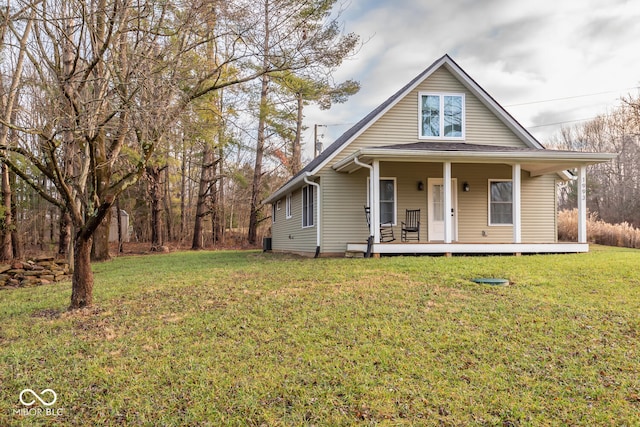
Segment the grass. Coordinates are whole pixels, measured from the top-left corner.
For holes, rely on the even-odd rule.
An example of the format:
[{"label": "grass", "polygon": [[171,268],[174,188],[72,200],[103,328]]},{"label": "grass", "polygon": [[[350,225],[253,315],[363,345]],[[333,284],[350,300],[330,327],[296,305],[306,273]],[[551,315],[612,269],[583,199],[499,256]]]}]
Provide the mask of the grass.
[{"label": "grass", "polygon": [[[94,266],[96,307],[87,311],[65,312],[70,296],[69,283],[0,292],[0,425],[282,426],[297,425],[499,425],[640,425],[640,250],[593,247],[589,254],[510,257],[400,257],[377,259],[303,259],[257,252],[185,252],[143,257],[127,257]],[[57,416],[42,414],[20,415],[19,391],[53,389],[59,398],[53,406]],[[513,282],[508,286],[476,285],[469,280],[475,277],[504,277]]]}]

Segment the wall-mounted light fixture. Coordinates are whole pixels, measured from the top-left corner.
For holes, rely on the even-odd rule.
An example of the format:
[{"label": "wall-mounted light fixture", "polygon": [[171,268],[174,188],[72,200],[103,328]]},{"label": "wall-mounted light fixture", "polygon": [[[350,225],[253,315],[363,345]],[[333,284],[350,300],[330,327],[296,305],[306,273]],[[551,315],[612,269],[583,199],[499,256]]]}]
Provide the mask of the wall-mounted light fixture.
[{"label": "wall-mounted light fixture", "polygon": [[462,187],[464,192],[469,192],[470,190],[470,184],[469,186],[468,182],[464,182]]},{"label": "wall-mounted light fixture", "polygon": [[418,181],[417,186],[417,190],[419,191],[423,191],[424,189],[424,185],[423,181]]}]

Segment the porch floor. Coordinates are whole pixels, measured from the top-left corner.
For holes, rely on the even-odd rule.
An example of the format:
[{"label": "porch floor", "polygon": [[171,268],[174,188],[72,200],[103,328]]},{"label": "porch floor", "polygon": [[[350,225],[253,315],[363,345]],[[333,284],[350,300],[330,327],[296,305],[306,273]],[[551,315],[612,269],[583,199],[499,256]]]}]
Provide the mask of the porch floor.
[{"label": "porch floor", "polygon": [[[407,242],[393,242],[385,243],[373,244],[372,250],[372,254],[533,254],[556,253],[585,253],[589,251],[589,243],[583,243],[564,242],[554,243],[469,243],[415,242],[411,243]],[[367,242],[361,243],[347,243],[347,252],[361,252],[365,253],[367,249]]]}]

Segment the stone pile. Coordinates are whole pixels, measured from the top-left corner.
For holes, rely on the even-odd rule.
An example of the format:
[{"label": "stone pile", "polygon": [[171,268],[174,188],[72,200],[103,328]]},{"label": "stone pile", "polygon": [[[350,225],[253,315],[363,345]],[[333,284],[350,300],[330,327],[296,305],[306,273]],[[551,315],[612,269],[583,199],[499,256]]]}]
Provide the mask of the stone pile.
[{"label": "stone pile", "polygon": [[22,261],[15,261],[10,264],[0,264],[0,288],[13,287],[25,287],[43,285],[70,279],[68,263],[64,260],[57,260],[51,256],[41,256],[32,260]]}]

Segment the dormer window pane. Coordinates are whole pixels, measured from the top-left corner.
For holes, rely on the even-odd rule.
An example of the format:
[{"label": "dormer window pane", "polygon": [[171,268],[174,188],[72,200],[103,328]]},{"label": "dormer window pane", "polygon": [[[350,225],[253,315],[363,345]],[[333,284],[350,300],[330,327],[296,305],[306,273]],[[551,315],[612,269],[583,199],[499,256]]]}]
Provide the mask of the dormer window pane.
[{"label": "dormer window pane", "polygon": [[444,137],[462,137],[462,98],[459,96],[444,96]]},{"label": "dormer window pane", "polygon": [[440,136],[440,96],[423,96],[422,101],[423,102],[422,109],[422,134],[425,136]]}]

